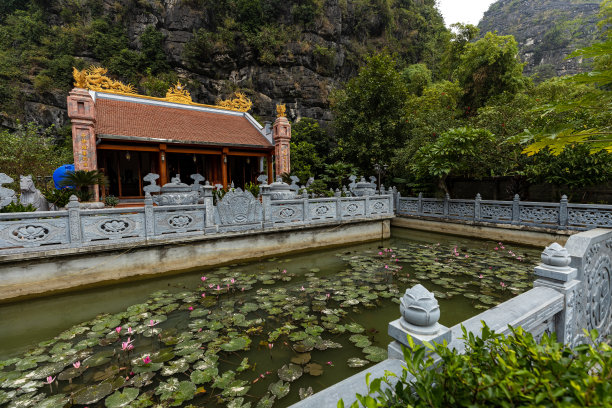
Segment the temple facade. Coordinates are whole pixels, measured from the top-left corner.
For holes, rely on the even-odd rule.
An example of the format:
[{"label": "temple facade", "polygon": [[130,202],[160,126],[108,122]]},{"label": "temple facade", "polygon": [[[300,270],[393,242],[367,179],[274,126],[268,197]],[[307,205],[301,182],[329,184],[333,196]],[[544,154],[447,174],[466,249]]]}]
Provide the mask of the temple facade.
[{"label": "temple facade", "polygon": [[168,91],[165,98],[150,97],[137,94],[132,87],[107,78],[105,69],[93,67],[83,71],[74,70],[75,87],[68,96],[68,115],[71,119],[75,170],[101,170],[108,178],[111,184],[101,193],[113,195],[122,199],[144,198],[143,177],[149,173],[159,173],[161,186],[179,174],[183,183],[191,183],[190,175],[198,173],[213,185],[244,187],[249,182],[255,183],[259,175],[266,174],[271,183],[275,169],[277,175],[290,172],[290,148],[291,126],[285,115],[285,105],[277,106],[278,117],[272,126],[259,124],[249,113],[251,102],[242,94],[237,93],[235,98],[220,102],[215,106],[194,103],[186,89],[179,83]]}]

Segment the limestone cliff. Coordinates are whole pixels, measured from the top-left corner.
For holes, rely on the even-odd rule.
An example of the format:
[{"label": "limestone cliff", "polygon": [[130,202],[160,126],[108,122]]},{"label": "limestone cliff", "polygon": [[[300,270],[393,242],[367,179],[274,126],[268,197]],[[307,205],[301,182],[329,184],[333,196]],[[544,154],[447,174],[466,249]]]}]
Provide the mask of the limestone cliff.
[{"label": "limestone cliff", "polygon": [[[253,101],[253,113],[263,119],[273,118],[275,103],[286,102],[290,119],[309,117],[322,121],[330,121],[329,98],[331,90],[355,74],[368,53],[385,48],[398,53],[408,64],[420,61],[437,48],[436,39],[445,30],[434,0],[401,0],[392,2],[372,0],[71,0],[13,0],[14,7],[0,6],[0,38],[7,38],[6,48],[0,45],[0,57],[14,65],[14,70],[0,69],[0,118],[4,127],[12,127],[16,119],[63,126],[67,123],[65,108],[66,95],[71,86],[71,65],[101,64],[119,79],[135,84],[141,91],[154,95],[162,93],[173,80],[182,79],[196,102],[213,103],[219,98],[225,98],[237,90],[245,91]],[[20,37],[23,26],[32,23],[41,39]],[[36,61],[31,54],[44,55]]]},{"label": "limestone cliff", "polygon": [[490,31],[495,31],[503,35],[513,35],[519,44],[520,56],[526,64],[524,72],[528,75],[537,73],[542,78],[573,74],[581,71],[586,67],[582,60],[578,59],[565,60],[566,56],[578,48],[588,45],[599,38],[596,23],[598,21],[599,1],[578,0],[499,0],[491,5],[478,25],[482,35]]}]

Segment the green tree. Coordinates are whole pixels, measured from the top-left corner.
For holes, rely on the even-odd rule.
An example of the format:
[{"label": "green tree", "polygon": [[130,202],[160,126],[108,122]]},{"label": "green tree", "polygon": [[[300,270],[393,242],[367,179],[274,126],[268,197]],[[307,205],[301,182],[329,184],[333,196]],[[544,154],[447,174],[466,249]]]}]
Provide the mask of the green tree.
[{"label": "green tree", "polygon": [[23,125],[19,124],[15,131],[4,130],[0,132],[0,170],[17,181],[20,175],[45,176],[50,176],[55,169],[63,164],[72,163],[72,151],[56,146],[52,135],[54,131],[53,127],[45,129],[32,123]]},{"label": "green tree", "polygon": [[107,186],[109,182],[105,175],[100,170],[93,170],[89,171],[85,170],[78,170],[76,171],[70,171],[66,173],[64,177],[60,182],[60,186],[65,187],[69,187],[73,186],[77,189],[76,196],[82,201],[89,201],[92,195],[91,188],[96,185]]},{"label": "green tree", "polygon": [[591,87],[593,91],[574,98],[565,98],[540,108],[538,114],[543,115],[561,115],[578,111],[583,111],[600,118],[596,124],[576,126],[576,122],[568,122],[564,125],[552,126],[542,129],[530,129],[525,132],[523,140],[533,142],[522,151],[528,155],[534,155],[542,150],[549,149],[553,155],[560,155],[567,146],[573,146],[579,144],[587,144],[590,148],[591,153],[596,153],[602,150],[612,154],[612,0],[603,0],[600,6],[600,19],[599,26],[605,36],[606,40],[578,50],[571,54],[568,58],[593,58],[593,64],[590,72],[564,78],[569,83],[586,85]]},{"label": "green tree", "polygon": [[292,125],[292,141],[296,143],[301,142],[306,142],[314,145],[316,152],[323,160],[331,160],[332,152],[335,142],[331,135],[323,128],[319,124],[315,119],[309,118],[302,118]]},{"label": "green tree", "polygon": [[332,108],[335,114],[334,126],[338,137],[339,152],[344,161],[353,163],[364,173],[372,172],[373,163],[388,163],[393,155],[393,151],[405,142],[405,106],[409,93],[403,80],[396,68],[398,63],[394,57],[386,53],[381,53],[368,58],[366,64],[353,79],[349,80],[344,89],[333,93]]},{"label": "green tree", "polygon": [[528,81],[522,74],[524,64],[520,63],[517,57],[518,51],[518,46],[513,36],[500,36],[489,32],[482,38],[475,42],[466,44],[459,60],[459,64],[454,72],[454,76],[459,82],[465,93],[463,100],[467,115],[487,103],[489,99],[504,92],[515,93],[524,88]]},{"label": "green tree", "polygon": [[402,76],[406,82],[407,88],[409,92],[418,96],[422,94],[424,88],[430,85],[432,81],[432,72],[428,69],[426,65],[421,63],[422,64],[414,64],[409,66],[402,71]]},{"label": "green tree", "polygon": [[490,167],[489,156],[485,153],[493,148],[494,137],[490,132],[484,129],[477,129],[464,127],[449,130],[441,135],[435,141],[420,148],[412,159],[411,168],[417,176],[434,177],[438,178],[439,188],[449,195],[449,191],[446,184],[446,180],[449,175],[458,176],[481,177],[488,174]]},{"label": "green tree", "polygon": [[296,142],[291,142],[291,148],[290,152],[291,156],[291,162],[292,174],[299,178],[301,184],[305,184],[309,178],[321,174],[323,167],[323,160],[317,153],[315,145],[306,141],[298,141]]}]

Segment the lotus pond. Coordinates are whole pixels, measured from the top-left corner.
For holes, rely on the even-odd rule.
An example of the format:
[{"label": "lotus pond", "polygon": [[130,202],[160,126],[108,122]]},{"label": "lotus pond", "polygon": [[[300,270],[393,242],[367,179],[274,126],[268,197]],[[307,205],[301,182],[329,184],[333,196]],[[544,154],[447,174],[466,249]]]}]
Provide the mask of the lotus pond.
[{"label": "lotus pond", "polygon": [[391,339],[386,334],[388,322],[399,317],[399,296],[409,287],[419,283],[435,292],[441,307],[441,324],[453,325],[532,287],[533,268],[539,258],[539,249],[404,230],[394,230],[391,240],[267,259],[252,263],[226,266],[140,282],[135,282],[0,306],[0,407],[165,407],[169,406],[244,407],[285,407],[386,358],[386,348]]}]

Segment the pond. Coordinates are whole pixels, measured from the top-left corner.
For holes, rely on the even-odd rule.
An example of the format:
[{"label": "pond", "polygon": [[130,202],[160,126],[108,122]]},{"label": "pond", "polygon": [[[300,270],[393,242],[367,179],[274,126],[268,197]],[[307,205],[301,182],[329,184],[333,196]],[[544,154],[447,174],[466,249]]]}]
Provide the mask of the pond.
[{"label": "pond", "polygon": [[418,282],[435,292],[440,304],[442,325],[453,325],[532,287],[533,268],[539,259],[540,249],[405,230],[394,229],[390,240],[266,259],[261,261],[202,270],[145,281],[133,282],[0,306],[0,407],[43,407],[79,406],[100,407],[190,406],[223,407],[285,407],[386,358],[386,348],[391,339],[386,335],[388,322],[399,317],[399,295]]}]

